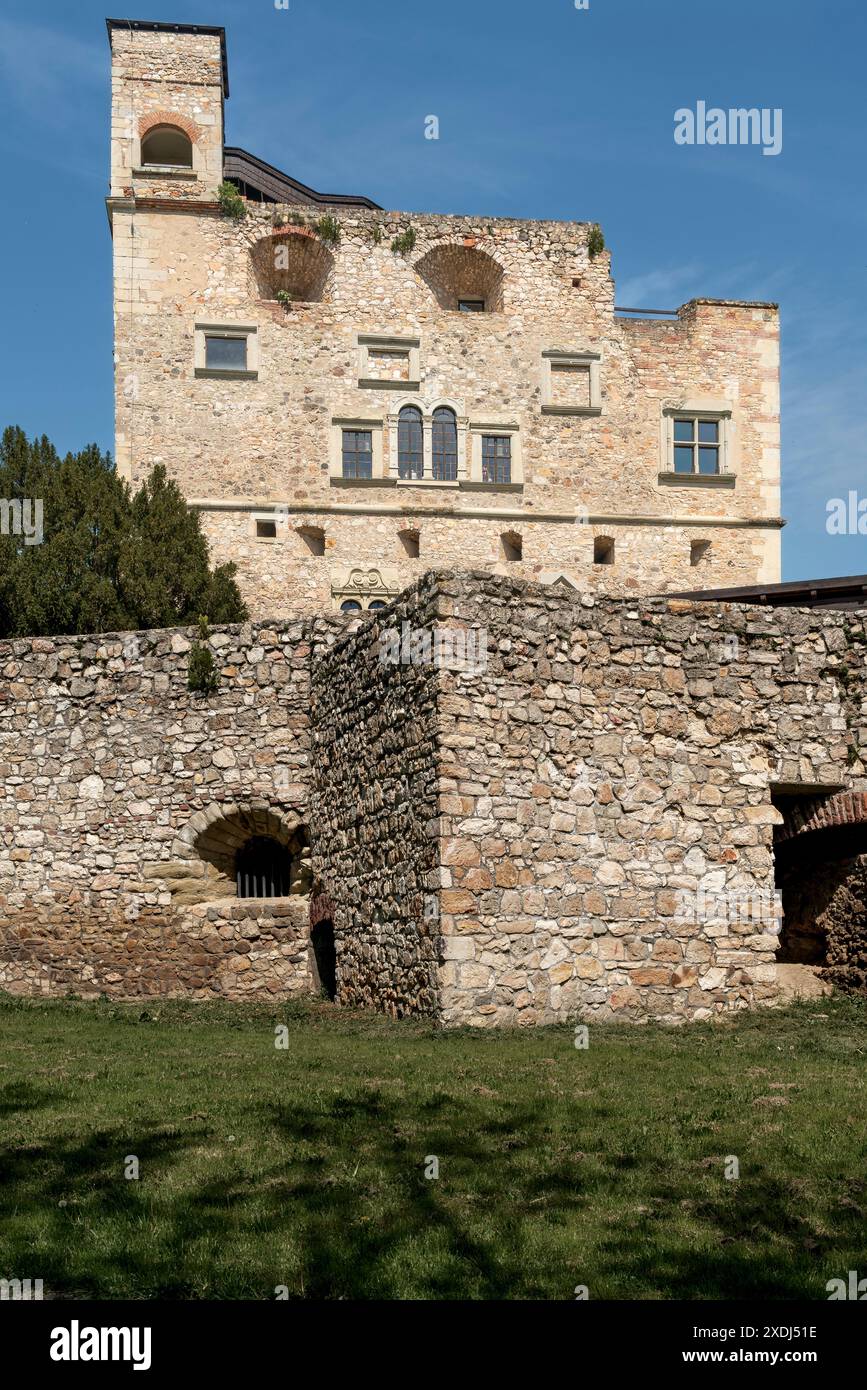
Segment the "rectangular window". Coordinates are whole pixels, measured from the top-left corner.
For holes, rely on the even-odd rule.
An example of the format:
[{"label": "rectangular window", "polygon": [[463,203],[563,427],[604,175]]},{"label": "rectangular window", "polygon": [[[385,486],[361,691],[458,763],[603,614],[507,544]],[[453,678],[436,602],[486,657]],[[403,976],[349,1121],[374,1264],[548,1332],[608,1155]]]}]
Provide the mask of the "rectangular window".
[{"label": "rectangular window", "polygon": [[455,414],[449,408],[439,408],[434,411],[432,422],[432,477],[439,481],[453,481],[457,479],[457,426]]},{"label": "rectangular window", "polygon": [[490,484],[509,484],[511,480],[511,438],[507,436],[483,435],[482,440],[482,482]]},{"label": "rectangular window", "polygon": [[676,417],[673,422],[674,473],[716,475],[720,473],[720,421],[695,417]]},{"label": "rectangular window", "polygon": [[344,429],[342,433],[342,474],[343,478],[371,479],[373,451],[372,434],[371,430],[360,430]]},{"label": "rectangular window", "polygon": [[460,312],[472,312],[481,313],[485,312],[485,300],[481,299],[458,299],[458,308]]},{"label": "rectangular window", "polygon": [[260,539],[277,539],[277,534],[276,521],[264,519],[257,519],[256,524],[256,536]]},{"label": "rectangular window", "polygon": [[247,336],[229,336],[205,334],[205,365],[208,370],[227,371],[247,371]]}]

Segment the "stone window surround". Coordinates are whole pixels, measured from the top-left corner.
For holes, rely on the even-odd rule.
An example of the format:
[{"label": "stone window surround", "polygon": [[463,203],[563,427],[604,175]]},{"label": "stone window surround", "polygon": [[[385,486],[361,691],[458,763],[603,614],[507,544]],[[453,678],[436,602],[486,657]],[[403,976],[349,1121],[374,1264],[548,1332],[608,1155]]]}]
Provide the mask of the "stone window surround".
[{"label": "stone window surround", "polygon": [[[398,401],[387,417],[389,432],[389,476],[397,486],[456,488],[467,479],[467,449],[466,445],[469,422],[455,401],[444,398],[426,402],[415,398],[407,397]],[[455,414],[457,430],[457,478],[452,480],[432,478],[432,433],[434,412],[439,408],[449,409]],[[406,479],[399,478],[398,429],[400,412],[407,406],[412,406],[421,411],[423,436],[423,477]]]},{"label": "stone window surround", "polygon": [[[418,390],[420,383],[420,338],[388,335],[359,334],[357,335],[358,371],[358,387],[362,389],[381,389]],[[408,361],[408,378],[404,380],[390,380],[372,376],[370,366],[370,350],[384,352],[406,354]]]},{"label": "stone window surround", "polygon": [[[602,414],[601,375],[602,354],[598,351],[586,350],[569,351],[557,349],[547,349],[542,352],[541,410],[543,414],[567,416],[596,416]],[[555,403],[553,396],[553,377],[552,370],[553,366],[586,368],[589,375],[589,406],[577,406]]]},{"label": "stone window surround", "polygon": [[[263,511],[256,511],[251,513],[249,523],[251,537],[257,544],[276,545],[281,541],[280,530],[280,519],[276,510],[271,512]],[[258,535],[258,523],[263,521],[275,523],[276,533],[273,537]]]},{"label": "stone window surround", "polygon": [[[395,486],[400,488],[479,489],[486,491],[515,491],[523,488],[523,466],[520,427],[517,423],[476,423],[462,415],[456,403],[446,398],[426,403],[415,397],[406,397],[385,417],[332,417],[329,446],[329,476],[333,485],[368,487],[373,486]],[[401,479],[398,475],[398,419],[403,406],[412,406],[422,411],[424,476],[420,479]],[[453,410],[456,416],[458,441],[457,480],[432,479],[432,428],[434,411],[442,407]],[[342,471],[342,433],[344,429],[368,430],[372,432],[373,462],[371,479],[344,479]],[[511,438],[511,482],[507,484],[485,483],[482,474],[482,438],[485,434]],[[384,445],[384,430],[386,422],[389,430],[388,462],[386,467]]]},{"label": "stone window surround", "polygon": [[[669,487],[687,487],[734,488],[736,484],[738,459],[736,426],[733,403],[728,399],[711,397],[695,397],[676,402],[663,402],[660,420],[660,467],[657,484]],[[718,474],[678,473],[674,471],[674,436],[673,421],[679,417],[691,417],[719,423],[719,460],[720,470]]]},{"label": "stone window surround", "polygon": [[[237,380],[258,379],[259,363],[258,325],[231,323],[209,323],[197,321],[194,326],[194,373],[197,378],[224,379]],[[247,343],[247,370],[223,370],[207,367],[206,362],[206,336],[219,336],[239,338],[244,337]]]},{"label": "stone window surround", "polygon": [[[202,169],[202,153],[199,139],[200,131],[193,121],[176,113],[160,110],[142,117],[131,141],[131,160],[133,176],[143,178],[172,178],[198,182]],[[192,166],[154,165],[143,165],[141,153],[142,144],[147,135],[157,126],[172,126],[186,134],[191,141]]]},{"label": "stone window surround", "polygon": [[[523,461],[520,426],[516,423],[483,423],[471,422],[469,426],[470,450],[469,486],[479,488],[501,490],[519,489],[523,487]],[[511,482],[506,484],[487,483],[483,481],[482,452],[482,440],[484,436],[508,437],[511,441]]]},{"label": "stone window surround", "polygon": [[[381,417],[354,417],[334,416],[329,431],[329,472],[331,484],[366,487],[387,484],[391,481],[384,471],[383,456],[383,445],[384,425]],[[371,479],[343,478],[343,430],[370,431],[372,438],[372,475]]]}]

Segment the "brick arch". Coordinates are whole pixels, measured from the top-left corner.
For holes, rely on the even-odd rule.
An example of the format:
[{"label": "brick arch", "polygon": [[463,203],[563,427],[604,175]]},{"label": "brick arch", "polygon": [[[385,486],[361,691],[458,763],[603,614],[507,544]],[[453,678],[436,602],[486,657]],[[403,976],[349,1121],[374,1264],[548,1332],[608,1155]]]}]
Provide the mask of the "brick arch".
[{"label": "brick arch", "polygon": [[783,824],[776,829],[775,843],[779,844],[816,831],[834,829],[867,823],[867,792],[844,791],[835,794],[800,799],[785,814]]},{"label": "brick arch", "polygon": [[166,125],[178,128],[185,132],[193,144],[197,143],[201,135],[200,128],[189,118],[174,112],[163,110],[156,110],[148,113],[139,118],[139,135],[141,140],[153,127]]}]

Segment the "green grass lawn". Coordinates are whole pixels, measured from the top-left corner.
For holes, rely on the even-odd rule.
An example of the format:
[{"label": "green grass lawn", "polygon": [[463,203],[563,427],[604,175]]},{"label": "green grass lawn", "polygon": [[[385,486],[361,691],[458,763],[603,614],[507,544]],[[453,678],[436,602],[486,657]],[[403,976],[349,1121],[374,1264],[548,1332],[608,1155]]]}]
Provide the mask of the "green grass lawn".
[{"label": "green grass lawn", "polygon": [[[43,1278],[47,1295],[80,1297],[272,1298],[279,1284],[294,1298],[573,1298],[576,1285],[588,1285],[590,1298],[826,1298],[825,1281],[867,1268],[867,1005],[847,999],[821,1001],[674,1030],[593,1025],[588,1050],[577,1050],[570,1029],[442,1033],[425,1024],[341,1011],[323,1003],[252,1006],[153,1001],[142,1005],[0,998],[0,1277]],[[275,1023],[288,1025],[288,1050],[275,1049]],[[140,1180],[123,1177],[127,1154],[140,1160]],[[728,1154],[740,1160],[740,1180],[724,1177]],[[426,1157],[439,1158],[439,1179],[425,1178]]]}]

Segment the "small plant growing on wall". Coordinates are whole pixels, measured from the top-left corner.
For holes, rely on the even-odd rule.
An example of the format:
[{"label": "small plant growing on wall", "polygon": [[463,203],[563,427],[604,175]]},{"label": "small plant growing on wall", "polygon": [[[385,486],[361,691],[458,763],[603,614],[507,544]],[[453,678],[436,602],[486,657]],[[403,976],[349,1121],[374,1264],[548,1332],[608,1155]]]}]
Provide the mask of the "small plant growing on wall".
[{"label": "small plant growing on wall", "polygon": [[407,254],[411,252],[415,246],[416,242],[416,233],[414,228],[411,226],[401,234],[393,239],[391,245],[392,252],[402,254]]},{"label": "small plant growing on wall", "polygon": [[332,214],[325,214],[316,222],[316,229],[321,240],[327,244],[335,246],[339,243],[341,234],[339,222]]},{"label": "small plant growing on wall", "polygon": [[188,665],[188,689],[192,692],[208,695],[214,694],[218,687],[218,675],[212,652],[205,644],[211,636],[206,615],[199,615],[199,640],[191,646]]},{"label": "small plant growing on wall", "polygon": [[594,224],[591,228],[588,238],[588,253],[591,260],[594,259],[605,250],[605,240],[603,232],[598,224]]},{"label": "small plant growing on wall", "polygon": [[220,206],[223,215],[235,221],[239,221],[246,217],[246,205],[234,184],[229,181],[223,181],[219,186],[217,193]]},{"label": "small plant growing on wall", "polygon": [[285,289],[281,289],[276,292],[275,298],[288,313],[293,303],[293,298],[291,293]]},{"label": "small plant growing on wall", "polygon": [[373,223],[370,228],[369,235],[372,244],[379,246],[381,244],[383,237],[382,229],[380,223]]}]

